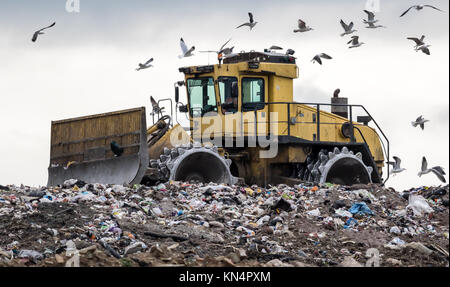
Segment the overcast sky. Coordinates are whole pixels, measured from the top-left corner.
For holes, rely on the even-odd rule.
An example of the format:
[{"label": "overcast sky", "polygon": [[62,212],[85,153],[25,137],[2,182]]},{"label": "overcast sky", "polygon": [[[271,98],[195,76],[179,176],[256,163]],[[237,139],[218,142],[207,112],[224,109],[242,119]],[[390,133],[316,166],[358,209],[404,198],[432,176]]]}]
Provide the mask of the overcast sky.
[{"label": "overcast sky", "polygon": [[[215,63],[215,56],[196,52],[194,57],[178,59],[180,53],[179,38],[183,36],[188,46],[195,45],[196,50],[218,49],[230,36],[236,51],[261,50],[272,45],[295,49],[301,76],[294,81],[294,101],[329,102],[334,89],[341,88],[341,96],[348,97],[350,103],[364,105],[381,126],[391,142],[391,153],[400,157],[407,171],[389,180],[388,185],[400,190],[423,185],[440,185],[438,179],[431,174],[417,178],[422,156],[426,156],[430,165],[440,165],[449,171],[449,29],[449,1],[430,0],[426,2],[439,7],[447,13],[428,9],[418,12],[414,10],[399,19],[400,14],[416,1],[408,0],[380,1],[380,10],[377,17],[387,29],[366,29],[362,22],[366,0],[337,1],[333,0],[227,1],[207,1],[81,0],[80,13],[67,13],[65,0],[0,0],[0,184],[46,185],[50,146],[50,122],[54,120],[141,106],[150,107],[149,96],[153,95],[157,99],[173,97],[173,83],[183,78],[177,67]],[[354,21],[360,40],[367,43],[358,49],[347,49],[348,36],[341,37],[340,18],[347,22]],[[405,37],[419,37],[426,34],[426,42],[431,45],[431,57],[413,50],[413,43]],[[35,43],[31,42],[32,32],[53,22],[57,24]],[[310,62],[311,58],[322,51],[334,57],[322,66]],[[248,21],[248,11],[253,12],[257,25],[251,33],[247,28],[235,29],[239,24]],[[420,115],[429,119],[425,131],[412,127],[410,122]],[[315,30],[304,33],[293,33],[299,17]],[[151,57],[155,59],[153,68],[136,72],[137,63],[145,61]],[[180,99],[186,100],[183,92]]]}]

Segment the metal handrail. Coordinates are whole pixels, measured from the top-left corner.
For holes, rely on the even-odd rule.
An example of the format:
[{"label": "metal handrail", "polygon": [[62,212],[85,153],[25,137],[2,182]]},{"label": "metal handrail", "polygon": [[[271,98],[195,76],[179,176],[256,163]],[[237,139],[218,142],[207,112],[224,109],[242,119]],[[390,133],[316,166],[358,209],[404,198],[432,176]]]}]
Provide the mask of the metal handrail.
[{"label": "metal handrail", "polygon": [[[349,120],[352,128],[352,141],[354,141],[354,133],[353,118],[352,111],[353,107],[362,108],[367,115],[371,118],[376,127],[379,131],[383,137],[386,142],[386,146],[381,137],[377,134],[383,147],[383,151],[389,162],[390,156],[390,145],[389,141],[387,137],[381,128],[376,121],[363,105],[356,104],[347,104],[325,103],[317,103],[285,102],[258,102],[258,105],[264,104],[264,106],[269,105],[274,105],[278,104],[283,105],[287,105],[287,115],[288,131],[288,135],[290,135],[290,105],[305,105],[316,106],[316,112],[317,134],[317,141],[320,141],[320,106],[339,106],[346,107],[350,108],[350,116]],[[390,176],[390,169],[388,163],[387,168],[387,176],[383,183],[386,183]],[[257,110],[256,105],[254,110],[255,114],[255,129],[257,132],[257,125],[258,123],[256,115]],[[387,145],[387,150],[385,149]]]}]

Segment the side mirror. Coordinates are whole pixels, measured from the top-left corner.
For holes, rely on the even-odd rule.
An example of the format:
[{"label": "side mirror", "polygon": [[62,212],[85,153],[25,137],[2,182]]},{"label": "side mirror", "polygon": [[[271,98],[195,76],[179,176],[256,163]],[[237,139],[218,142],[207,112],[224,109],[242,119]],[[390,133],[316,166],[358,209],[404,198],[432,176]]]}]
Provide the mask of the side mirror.
[{"label": "side mirror", "polygon": [[179,87],[177,86],[175,86],[175,102],[178,103],[179,101]]},{"label": "side mirror", "polygon": [[187,105],[180,105],[179,108],[179,112],[182,113],[186,113],[188,112],[188,108]]}]

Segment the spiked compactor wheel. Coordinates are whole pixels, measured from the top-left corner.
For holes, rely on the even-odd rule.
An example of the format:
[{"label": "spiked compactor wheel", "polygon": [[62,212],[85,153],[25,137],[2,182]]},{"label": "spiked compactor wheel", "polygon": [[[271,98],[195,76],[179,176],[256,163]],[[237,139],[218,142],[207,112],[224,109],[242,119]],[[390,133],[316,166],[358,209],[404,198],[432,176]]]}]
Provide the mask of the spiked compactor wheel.
[{"label": "spiked compactor wheel", "polygon": [[307,181],[319,183],[333,183],[337,184],[350,185],[358,183],[366,184],[372,182],[371,175],[373,171],[373,168],[365,165],[362,159],[362,154],[359,152],[355,154],[346,147],[343,147],[341,151],[336,146],[333,151],[321,150],[316,156],[310,155],[307,159],[307,165],[300,171],[299,176],[300,179]]},{"label": "spiked compactor wheel", "polygon": [[151,160],[149,165],[153,168],[158,168],[161,174],[166,180],[187,181],[214,182],[218,183],[233,184],[237,182],[237,178],[233,177],[230,171],[231,160],[223,158],[218,152],[217,146],[203,146],[199,143],[192,144],[183,145],[171,149],[165,148],[163,153],[158,160]]}]

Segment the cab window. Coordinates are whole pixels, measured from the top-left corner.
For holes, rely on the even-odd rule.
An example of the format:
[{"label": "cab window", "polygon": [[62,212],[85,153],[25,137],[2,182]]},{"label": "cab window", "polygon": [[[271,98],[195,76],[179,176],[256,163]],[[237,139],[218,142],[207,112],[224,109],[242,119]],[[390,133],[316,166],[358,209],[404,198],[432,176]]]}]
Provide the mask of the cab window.
[{"label": "cab window", "polygon": [[218,77],[218,84],[220,96],[220,101],[223,114],[224,113],[234,113],[238,111],[238,82],[237,78],[233,77]]},{"label": "cab window", "polygon": [[209,112],[217,112],[217,105],[216,101],[215,94],[214,82],[212,77],[207,77],[203,78],[187,79],[187,85],[189,100],[189,104],[190,108],[189,112],[192,117],[200,117],[204,115]]},{"label": "cab window", "polygon": [[265,97],[264,92],[264,79],[260,78],[242,78],[242,110],[245,111],[265,109],[264,108]]}]

